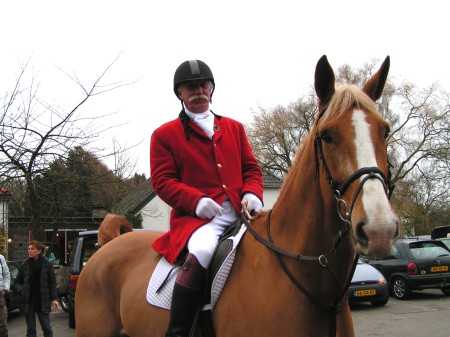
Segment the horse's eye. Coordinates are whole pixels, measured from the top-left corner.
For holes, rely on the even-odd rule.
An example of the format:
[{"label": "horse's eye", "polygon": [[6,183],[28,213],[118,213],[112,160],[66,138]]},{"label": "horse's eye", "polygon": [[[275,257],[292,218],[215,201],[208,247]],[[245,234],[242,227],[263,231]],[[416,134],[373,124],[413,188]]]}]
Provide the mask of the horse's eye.
[{"label": "horse's eye", "polygon": [[332,143],[332,139],[330,134],[326,131],[324,131],[320,136],[321,139],[325,142],[329,144]]}]

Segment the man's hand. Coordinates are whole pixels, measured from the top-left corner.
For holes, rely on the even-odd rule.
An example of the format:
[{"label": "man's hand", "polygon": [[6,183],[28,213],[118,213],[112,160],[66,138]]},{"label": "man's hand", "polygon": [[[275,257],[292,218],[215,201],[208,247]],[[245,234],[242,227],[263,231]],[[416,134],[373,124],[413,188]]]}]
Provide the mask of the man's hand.
[{"label": "man's hand", "polygon": [[53,309],[57,310],[61,309],[61,307],[58,301],[59,300],[53,300],[52,299],[51,304],[53,308]]},{"label": "man's hand", "polygon": [[217,215],[222,215],[223,213],[223,208],[210,198],[202,197],[199,201],[196,207],[196,215],[203,220],[210,219]]},{"label": "man's hand", "polygon": [[253,214],[251,213],[256,212],[257,213],[262,211],[263,207],[261,200],[254,194],[252,193],[245,193],[243,197],[242,198],[243,201],[247,201],[247,209],[250,214]]}]

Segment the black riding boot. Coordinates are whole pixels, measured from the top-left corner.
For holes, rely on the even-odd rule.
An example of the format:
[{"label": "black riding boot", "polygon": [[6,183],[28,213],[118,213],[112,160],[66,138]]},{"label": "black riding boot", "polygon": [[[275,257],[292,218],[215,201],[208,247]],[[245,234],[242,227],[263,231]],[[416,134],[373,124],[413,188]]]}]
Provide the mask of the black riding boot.
[{"label": "black riding boot", "polygon": [[206,270],[199,263],[195,255],[189,253],[186,258],[186,260],[182,266],[175,282],[172,298],[169,326],[165,336],[168,337],[189,337],[192,324],[201,298],[205,275]]}]

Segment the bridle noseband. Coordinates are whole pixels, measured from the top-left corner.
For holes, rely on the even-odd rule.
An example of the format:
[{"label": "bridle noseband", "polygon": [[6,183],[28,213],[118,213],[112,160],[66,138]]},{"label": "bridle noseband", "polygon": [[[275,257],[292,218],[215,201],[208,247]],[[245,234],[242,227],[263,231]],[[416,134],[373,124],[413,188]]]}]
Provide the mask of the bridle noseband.
[{"label": "bridle noseband", "polygon": [[[387,178],[380,168],[376,167],[366,167],[359,169],[348,177],[341,186],[333,179],[323,153],[322,144],[322,140],[318,131],[318,124],[319,120],[324,114],[328,106],[325,106],[318,115],[316,122],[316,131],[314,140],[316,173],[315,179],[318,177],[321,164],[327,180],[337,203],[337,211],[344,224],[335,236],[333,236],[333,243],[331,249],[326,253],[319,256],[308,256],[290,252],[281,248],[274,243],[270,230],[270,223],[271,211],[267,214],[266,231],[268,240],[256,231],[250,222],[251,218],[247,213],[247,217],[243,216],[246,214],[246,205],[243,201],[243,207],[244,211],[242,219],[247,228],[256,239],[275,253],[279,263],[286,274],[293,284],[311,301],[328,313],[330,318],[329,331],[330,336],[336,336],[336,316],[342,309],[341,301],[347,293],[348,287],[351,281],[359,256],[356,254],[352,269],[344,287],[334,271],[328,265],[327,257],[336,252],[340,242],[348,233],[351,228],[351,216],[356,200],[364,185],[369,180],[376,179],[380,180],[389,199],[392,189],[390,178],[390,164],[388,161],[388,173]],[[284,256],[295,260],[316,261],[330,273],[336,281],[340,290],[340,295],[338,299],[329,303],[327,307],[318,301],[311,293],[306,290],[290,271],[282,257]],[[362,178],[353,197],[350,209],[342,197],[350,185],[361,177]],[[345,211],[341,212],[344,205]]]}]

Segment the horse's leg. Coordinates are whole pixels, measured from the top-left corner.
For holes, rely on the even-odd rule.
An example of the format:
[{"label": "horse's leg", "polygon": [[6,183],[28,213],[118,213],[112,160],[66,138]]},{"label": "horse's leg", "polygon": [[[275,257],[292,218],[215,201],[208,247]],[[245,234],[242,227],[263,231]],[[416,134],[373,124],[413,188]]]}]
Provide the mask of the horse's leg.
[{"label": "horse's leg", "polygon": [[136,232],[126,234],[113,239],[98,250],[90,259],[84,267],[79,278],[75,301],[76,305],[75,310],[77,332],[76,337],[117,337],[122,336],[139,337],[144,336],[163,337],[168,325],[168,311],[150,305],[145,298],[148,282],[160,256],[150,248],[156,233]]},{"label": "horse's leg", "polygon": [[[98,250],[85,265],[79,277],[75,300],[76,337],[117,337],[121,336],[122,325],[120,314],[120,286],[118,282],[120,275],[118,266],[124,265],[117,256],[120,256],[115,247],[115,240]],[[111,254],[114,252],[118,254]]]},{"label": "horse's leg", "polygon": [[[111,299],[117,296],[110,293],[106,295],[106,289],[101,289],[94,287],[82,287],[81,289],[77,289],[75,303],[90,303],[81,308],[76,306],[75,310],[76,324],[76,337],[90,337],[94,336],[99,337],[117,337],[121,336],[120,317],[117,317],[116,307],[111,301]],[[89,281],[87,284],[91,284]]]},{"label": "horse's leg", "polygon": [[124,330],[126,334],[132,337],[148,336],[155,337],[164,337],[168,324],[169,311],[154,306],[148,303],[145,297],[149,278],[154,266],[139,268],[137,271],[132,273],[135,277],[130,277],[125,280],[122,286],[120,294],[120,315]]},{"label": "horse's leg", "polygon": [[342,312],[339,313],[337,317],[337,337],[353,337],[355,336],[354,331],[352,317],[349,305],[346,305]]}]

